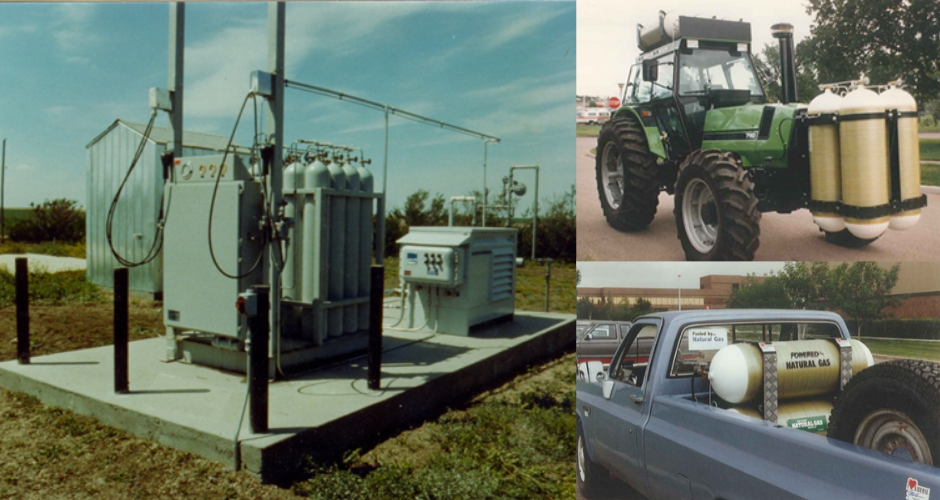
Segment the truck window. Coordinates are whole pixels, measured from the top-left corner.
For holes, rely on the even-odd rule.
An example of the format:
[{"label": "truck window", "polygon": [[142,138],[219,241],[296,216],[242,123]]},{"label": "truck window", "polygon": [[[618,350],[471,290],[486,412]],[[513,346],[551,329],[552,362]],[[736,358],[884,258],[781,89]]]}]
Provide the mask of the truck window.
[{"label": "truck window", "polygon": [[614,338],[615,334],[612,330],[612,325],[599,325],[589,333],[592,340],[601,339],[607,339]]},{"label": "truck window", "polygon": [[689,326],[684,330],[677,343],[669,376],[679,377],[692,375],[700,367],[707,367],[718,350],[731,343],[750,342],[779,342],[820,339],[841,338],[842,334],[838,325],[831,323],[805,323],[775,322],[771,323],[757,323]]},{"label": "truck window", "polygon": [[613,361],[610,372],[614,379],[633,386],[641,387],[645,378],[646,370],[652,354],[652,345],[658,329],[657,325],[636,325],[626,336],[617,357]]}]

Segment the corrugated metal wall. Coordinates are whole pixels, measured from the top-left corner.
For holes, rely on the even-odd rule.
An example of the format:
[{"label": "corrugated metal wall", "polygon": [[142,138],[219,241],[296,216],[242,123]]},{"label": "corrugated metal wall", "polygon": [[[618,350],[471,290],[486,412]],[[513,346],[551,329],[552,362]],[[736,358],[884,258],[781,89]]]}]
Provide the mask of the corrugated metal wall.
[{"label": "corrugated metal wall", "polygon": [[[121,122],[87,149],[87,195],[86,230],[87,278],[98,286],[113,287],[113,270],[120,265],[112,254],[106,238],[106,220],[113,199],[126,173],[142,137]],[[163,189],[162,167],[159,155],[165,150],[163,145],[148,141],[139,161],[118,202],[114,216],[112,239],[115,249],[128,260],[139,261],[145,257],[153,242]],[[149,264],[131,269],[129,275],[129,290],[151,294],[162,294],[163,288],[162,254]],[[209,154],[208,150],[184,147],[183,156]]]}]

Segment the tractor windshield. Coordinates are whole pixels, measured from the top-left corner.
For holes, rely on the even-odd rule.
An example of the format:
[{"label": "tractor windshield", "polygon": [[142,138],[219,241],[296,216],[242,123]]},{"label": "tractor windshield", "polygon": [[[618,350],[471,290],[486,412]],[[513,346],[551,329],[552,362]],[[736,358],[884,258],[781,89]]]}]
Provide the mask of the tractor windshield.
[{"label": "tractor windshield", "polygon": [[679,96],[702,95],[713,89],[728,89],[739,90],[748,89],[753,97],[763,97],[763,92],[747,53],[715,49],[699,49],[689,54],[683,54],[680,59],[679,82]]}]

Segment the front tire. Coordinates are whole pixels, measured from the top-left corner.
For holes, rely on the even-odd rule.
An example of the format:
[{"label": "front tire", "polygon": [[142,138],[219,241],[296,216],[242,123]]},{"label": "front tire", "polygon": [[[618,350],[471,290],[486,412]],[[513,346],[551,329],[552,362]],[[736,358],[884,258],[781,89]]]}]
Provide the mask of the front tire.
[{"label": "front tire", "polygon": [[940,364],[919,360],[893,360],[873,366],[857,374],[846,386],[843,392],[837,399],[830,418],[828,437],[866,447],[928,465],[940,464]]},{"label": "front tire", "polygon": [[647,228],[654,218],[657,209],[660,184],[657,174],[656,157],[650,152],[642,126],[633,115],[613,119],[605,124],[600,132],[596,154],[596,177],[598,193],[602,209],[608,224],[620,231],[638,231]]},{"label": "front tire", "polygon": [[683,163],[677,179],[674,211],[678,233],[687,261],[751,261],[759,245],[761,213],[758,209],[758,199],[754,193],[754,185],[750,175],[732,153],[713,149],[694,151]]},{"label": "front tire", "polygon": [[578,489],[584,497],[588,498],[597,493],[605,481],[609,479],[609,472],[603,467],[591,461],[586,449],[583,430],[580,423],[577,428],[577,468],[576,472]]},{"label": "front tire", "polygon": [[862,248],[877,240],[879,238],[866,239],[859,238],[851,233],[848,229],[844,229],[838,232],[833,232],[825,231],[825,240],[829,243],[848,248]]}]

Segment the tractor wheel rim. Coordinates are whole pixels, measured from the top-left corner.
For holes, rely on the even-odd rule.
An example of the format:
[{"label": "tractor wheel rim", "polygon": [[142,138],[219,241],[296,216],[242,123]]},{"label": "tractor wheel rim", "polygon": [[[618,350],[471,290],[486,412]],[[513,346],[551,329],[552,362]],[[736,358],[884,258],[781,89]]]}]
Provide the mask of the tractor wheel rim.
[{"label": "tractor wheel rim", "polygon": [[689,241],[696,250],[701,253],[708,253],[716,246],[718,232],[718,219],[717,206],[713,192],[704,180],[695,178],[686,185],[683,195],[683,204],[682,208],[683,226]]},{"label": "tractor wheel rim", "polygon": [[582,438],[579,434],[577,449],[578,473],[583,484],[586,480],[586,474],[584,470],[584,466],[585,454]]},{"label": "tractor wheel rim", "polygon": [[608,142],[604,148],[602,160],[602,179],[605,197],[608,205],[615,210],[619,209],[621,204],[624,191],[624,181],[623,168],[620,151],[613,142]]},{"label": "tractor wheel rim", "polygon": [[899,458],[905,458],[915,462],[933,465],[932,458],[928,442],[918,427],[907,415],[891,409],[879,409],[868,415],[859,426],[854,439],[855,444],[886,453]]}]

